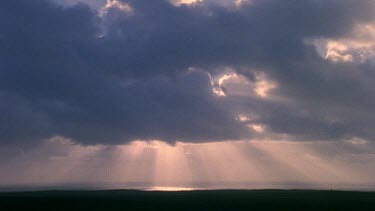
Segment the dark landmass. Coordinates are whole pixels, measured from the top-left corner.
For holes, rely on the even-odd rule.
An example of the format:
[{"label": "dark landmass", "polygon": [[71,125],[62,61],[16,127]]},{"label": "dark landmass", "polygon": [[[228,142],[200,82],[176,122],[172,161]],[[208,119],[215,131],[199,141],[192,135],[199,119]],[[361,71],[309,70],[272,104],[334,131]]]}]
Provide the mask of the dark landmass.
[{"label": "dark landmass", "polygon": [[334,191],[292,190],[210,190],[190,191],[172,192],[150,191],[126,190],[106,190],[104,191],[47,191],[25,192],[6,192],[0,193],[0,210],[4,211],[11,210],[290,210],[364,210],[375,210],[375,192]]}]

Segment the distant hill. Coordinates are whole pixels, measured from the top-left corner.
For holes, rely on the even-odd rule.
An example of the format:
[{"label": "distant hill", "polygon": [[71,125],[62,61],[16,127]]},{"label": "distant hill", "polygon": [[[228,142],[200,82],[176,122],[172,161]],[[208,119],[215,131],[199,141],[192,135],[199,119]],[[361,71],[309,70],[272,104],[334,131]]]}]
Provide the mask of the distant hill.
[{"label": "distant hill", "polygon": [[151,191],[125,190],[108,190],[104,191],[48,191],[26,192],[7,192],[0,193],[0,210],[4,211],[11,210],[121,210],[302,210],[358,210],[375,210],[375,192],[333,191],[299,190],[212,190],[190,191],[171,192]]}]

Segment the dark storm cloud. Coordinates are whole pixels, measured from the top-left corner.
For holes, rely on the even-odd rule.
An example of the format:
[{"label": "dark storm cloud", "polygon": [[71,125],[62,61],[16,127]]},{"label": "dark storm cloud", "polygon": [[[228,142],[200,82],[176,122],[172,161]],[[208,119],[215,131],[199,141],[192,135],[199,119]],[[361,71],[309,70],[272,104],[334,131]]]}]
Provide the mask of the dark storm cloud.
[{"label": "dark storm cloud", "polygon": [[[84,144],[114,144],[127,142],[136,139],[158,139],[170,142],[178,141],[199,142],[249,138],[253,136],[245,124],[235,119],[234,113],[257,113],[258,117],[249,123],[265,124],[273,133],[294,135],[302,139],[336,139],[354,136],[371,139],[375,136],[371,129],[375,124],[373,109],[375,104],[373,63],[333,63],[322,58],[311,44],[306,43],[306,39],[317,38],[341,38],[349,35],[356,24],[368,24],[374,21],[374,0],[340,0],[283,1],[259,0],[239,8],[228,8],[205,2],[177,7],[166,1],[129,0],[125,2],[133,8],[132,14],[111,7],[101,16],[84,4],[67,7],[58,6],[50,1],[0,1],[0,113],[0,131],[1,143],[31,143],[54,136],[63,136]],[[263,70],[279,87],[273,91],[275,95],[288,99],[288,104],[255,98],[218,97],[213,93],[209,73],[214,76],[221,73],[222,67],[231,67],[254,82],[254,70]]]}]

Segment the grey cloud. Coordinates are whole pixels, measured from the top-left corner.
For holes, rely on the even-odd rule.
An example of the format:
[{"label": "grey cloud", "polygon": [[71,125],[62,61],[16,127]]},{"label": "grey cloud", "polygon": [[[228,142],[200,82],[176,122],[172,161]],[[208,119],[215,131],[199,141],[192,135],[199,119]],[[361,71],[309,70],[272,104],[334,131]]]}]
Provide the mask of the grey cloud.
[{"label": "grey cloud", "polygon": [[[249,112],[258,113],[258,118],[253,122],[264,124],[276,133],[284,133],[310,139],[337,139],[354,136],[372,139],[375,135],[370,129],[375,125],[372,109],[375,101],[373,94],[373,63],[353,63],[337,64],[323,59],[312,45],[305,43],[306,38],[338,38],[349,35],[356,24],[372,23],[374,19],[375,2],[366,0],[286,1],[259,0],[239,8],[227,8],[204,2],[188,6],[175,7],[165,0],[152,1],[132,0],[126,1],[136,11],[131,16],[115,8],[110,9],[105,16],[99,17],[95,11],[82,3],[68,7],[63,7],[48,1],[20,1],[0,2],[0,111],[5,114],[0,120],[1,143],[32,143],[54,136],[63,136],[84,144],[113,144],[124,143],[137,139],[159,139],[172,143],[176,141],[201,142],[253,138],[254,134],[246,128],[246,123],[235,120],[234,113]],[[213,93],[208,72],[214,76],[222,73],[222,67],[231,67],[254,82],[254,70],[262,70],[280,85],[273,93],[287,99],[289,104],[264,100],[255,97],[236,99],[231,96],[220,98]],[[331,118],[323,118],[325,114]]]}]

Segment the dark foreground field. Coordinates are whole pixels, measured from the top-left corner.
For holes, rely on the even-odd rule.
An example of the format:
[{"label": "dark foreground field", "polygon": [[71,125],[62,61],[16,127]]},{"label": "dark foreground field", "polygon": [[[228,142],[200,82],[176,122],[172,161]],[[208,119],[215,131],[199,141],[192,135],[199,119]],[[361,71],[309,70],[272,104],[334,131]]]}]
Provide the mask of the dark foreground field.
[{"label": "dark foreground field", "polygon": [[0,193],[0,211],[13,210],[121,210],[375,210],[375,192],[356,192],[334,191],[313,191],[291,190],[255,190],[251,191],[237,190],[225,190],[174,192],[156,192],[121,190],[116,190],[112,191],[52,191],[30,192],[6,193]]}]

